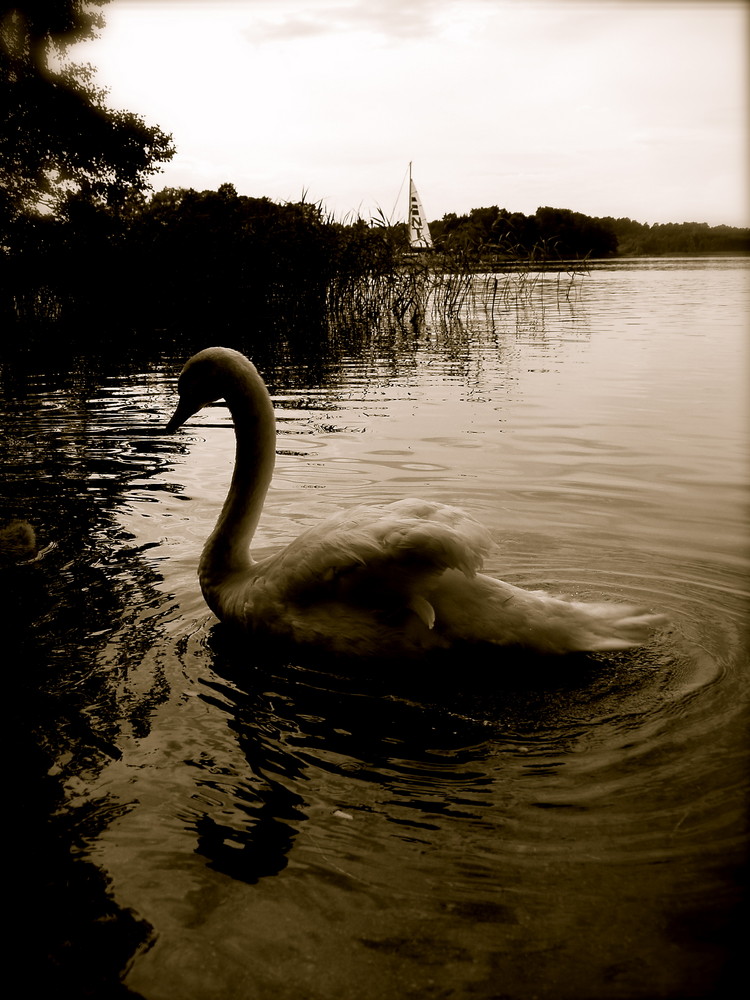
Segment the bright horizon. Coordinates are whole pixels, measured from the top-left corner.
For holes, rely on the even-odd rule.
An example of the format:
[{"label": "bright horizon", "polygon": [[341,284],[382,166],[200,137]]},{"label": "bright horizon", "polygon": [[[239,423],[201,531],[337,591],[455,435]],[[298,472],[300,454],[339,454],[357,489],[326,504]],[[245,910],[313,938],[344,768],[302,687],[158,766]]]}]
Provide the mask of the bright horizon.
[{"label": "bright horizon", "polygon": [[744,4],[717,0],[338,0],[112,0],[102,8],[106,23],[99,39],[75,46],[70,57],[96,66],[98,82],[109,88],[108,106],[137,113],[173,136],[178,153],[153,181],[153,186],[211,189],[230,182],[241,194],[283,201],[319,201],[340,220],[382,212],[396,221],[405,218],[405,178],[410,160],[428,220],[491,205],[531,215],[540,206],[566,208],[592,216],[629,217],[642,223],[693,222],[748,227],[746,61],[747,12]]}]

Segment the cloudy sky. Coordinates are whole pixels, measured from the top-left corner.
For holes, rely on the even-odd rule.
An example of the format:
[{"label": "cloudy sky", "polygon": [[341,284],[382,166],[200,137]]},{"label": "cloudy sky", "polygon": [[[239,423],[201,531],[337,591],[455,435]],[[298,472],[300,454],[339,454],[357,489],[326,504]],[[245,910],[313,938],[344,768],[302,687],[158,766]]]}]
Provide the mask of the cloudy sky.
[{"label": "cloudy sky", "polygon": [[135,112],[172,134],[179,152],[154,185],[212,188],[229,181],[244,195],[320,201],[340,219],[377,212],[403,219],[406,194],[400,189],[411,159],[428,219],[491,204],[529,214],[542,204],[598,215],[628,216],[642,222],[699,221],[747,226],[747,7],[738,0],[113,0],[103,8],[106,24],[99,38],[75,48],[74,58],[95,64],[112,106]]}]

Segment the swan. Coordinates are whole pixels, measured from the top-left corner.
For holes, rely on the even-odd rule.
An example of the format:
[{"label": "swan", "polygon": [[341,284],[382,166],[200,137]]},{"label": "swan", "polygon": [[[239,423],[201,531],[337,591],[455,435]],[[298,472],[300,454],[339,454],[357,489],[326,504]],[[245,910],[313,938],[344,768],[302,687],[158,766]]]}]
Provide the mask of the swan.
[{"label": "swan", "polygon": [[179,403],[166,428],[170,434],[201,408],[223,397],[233,418],[236,440],[235,464],[229,491],[214,529],[205,544],[197,571],[205,601],[219,619],[256,634],[352,656],[412,656],[468,644],[522,647],[538,653],[563,654],[578,651],[614,651],[641,645],[665,619],[644,608],[621,604],[568,602],[539,591],[524,590],[479,572],[492,543],[489,532],[470,515],[452,506],[416,499],[360,506],[333,515],[309,528],[280,552],[254,562],[250,548],[274,469],[276,442],[275,417],[271,398],[255,366],[240,352],[216,346],[193,355],[184,367],[178,381]]}]

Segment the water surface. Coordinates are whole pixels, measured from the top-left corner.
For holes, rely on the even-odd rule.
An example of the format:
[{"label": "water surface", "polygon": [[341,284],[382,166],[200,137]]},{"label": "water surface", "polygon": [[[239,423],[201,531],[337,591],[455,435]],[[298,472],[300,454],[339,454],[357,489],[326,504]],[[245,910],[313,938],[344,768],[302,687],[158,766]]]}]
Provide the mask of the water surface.
[{"label": "water surface", "polygon": [[[204,606],[195,575],[198,554],[219,510],[231,471],[233,440],[226,408],[204,410],[173,438],[163,434],[185,352],[117,365],[82,363],[65,372],[4,369],[2,403],[7,472],[1,513],[31,522],[41,551],[37,560],[5,565],[7,634],[17,642],[10,680],[28,772],[17,837],[41,840],[42,876],[29,861],[29,898],[46,909],[40,937],[55,972],[88,989],[114,985],[148,1000],[289,997],[676,998],[720,995],[739,943],[746,844],[747,692],[747,510],[746,361],[747,259],[715,259],[608,263],[569,286],[555,275],[487,300],[487,280],[477,277],[478,298],[457,326],[431,319],[425,330],[294,354],[262,350],[259,362],[279,412],[277,470],[255,542],[265,552],[328,514],[359,502],[418,496],[460,505],[487,524],[497,544],[486,568],[511,582],[584,599],[631,599],[668,614],[670,622],[642,651],[556,661],[553,668],[508,657],[405,672],[272,654],[229,638]],[[37,830],[44,809],[53,812],[49,844]]]}]

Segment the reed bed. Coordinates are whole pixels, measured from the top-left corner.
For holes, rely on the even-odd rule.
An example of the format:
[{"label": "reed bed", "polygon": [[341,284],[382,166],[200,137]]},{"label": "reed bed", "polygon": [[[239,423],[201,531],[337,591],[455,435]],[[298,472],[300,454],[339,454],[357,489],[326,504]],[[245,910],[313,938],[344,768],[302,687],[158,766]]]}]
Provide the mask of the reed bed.
[{"label": "reed bed", "polygon": [[328,286],[326,301],[327,325],[332,338],[346,341],[390,339],[395,335],[418,335],[428,327],[448,330],[473,321],[480,315],[493,326],[504,319],[517,320],[520,312],[531,309],[538,311],[570,301],[579,291],[588,269],[587,261],[565,261],[552,258],[540,247],[527,254],[482,252],[481,248],[473,251],[402,252],[393,256],[383,268],[336,274]]},{"label": "reed bed", "polygon": [[61,345],[97,355],[172,345],[189,347],[209,339],[271,355],[313,357],[323,344],[352,351],[380,337],[419,337],[427,327],[449,329],[481,313],[493,323],[534,302],[568,299],[585,270],[585,263],[556,260],[553,247],[539,244],[530,250],[508,245],[453,246],[417,253],[407,248],[405,227],[361,220],[340,223],[325,215],[320,206],[304,202],[284,205],[239,196],[228,187],[212,193],[178,189],[161,192],[131,217],[119,218],[98,210],[85,226],[62,220],[39,220],[3,260],[0,277],[0,319],[12,333],[1,347],[6,352],[33,355],[40,346]]}]

